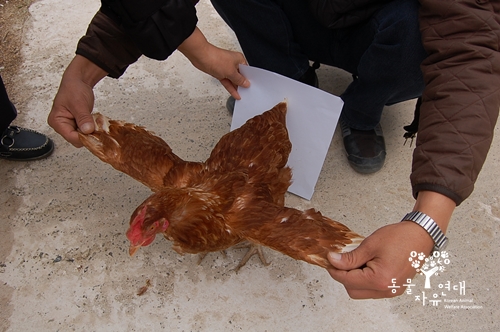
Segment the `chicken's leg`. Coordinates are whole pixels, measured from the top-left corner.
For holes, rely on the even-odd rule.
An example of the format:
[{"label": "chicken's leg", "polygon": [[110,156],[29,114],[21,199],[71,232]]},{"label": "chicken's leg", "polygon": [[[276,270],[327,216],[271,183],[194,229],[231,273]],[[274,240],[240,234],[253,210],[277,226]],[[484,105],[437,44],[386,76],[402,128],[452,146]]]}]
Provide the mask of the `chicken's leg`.
[{"label": "chicken's leg", "polygon": [[256,254],[258,255],[261,261],[264,266],[268,266],[270,263],[267,262],[264,256],[263,250],[261,245],[253,243],[249,241],[245,241],[247,242],[242,242],[232,247],[237,249],[244,248],[248,248],[248,250],[244,257],[242,258],[240,262],[234,269],[235,272],[238,272],[240,268],[244,266],[251,257]]},{"label": "chicken's leg", "polygon": [[[204,252],[199,254],[198,255],[198,260],[197,265],[200,265],[201,263],[209,252]],[[227,256],[226,251],[224,250],[222,250],[220,251],[224,258],[228,257]]]}]

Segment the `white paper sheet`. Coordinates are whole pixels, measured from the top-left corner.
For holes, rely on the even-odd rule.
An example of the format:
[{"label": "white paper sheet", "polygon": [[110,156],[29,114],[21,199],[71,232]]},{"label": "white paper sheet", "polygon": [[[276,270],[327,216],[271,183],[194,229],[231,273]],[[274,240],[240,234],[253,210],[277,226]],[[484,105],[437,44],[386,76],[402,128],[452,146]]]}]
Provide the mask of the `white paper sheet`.
[{"label": "white paper sheet", "polygon": [[287,126],[292,147],[292,151],[287,164],[292,168],[293,176],[293,182],[289,189],[290,192],[309,200],[312,196],[335,130],[343,104],[342,100],[338,97],[318,89],[269,71],[253,67],[241,65],[239,70],[251,83],[250,88],[238,88],[241,99],[236,101],[231,130],[238,128],[249,119],[270,109],[280,102],[287,100]]}]

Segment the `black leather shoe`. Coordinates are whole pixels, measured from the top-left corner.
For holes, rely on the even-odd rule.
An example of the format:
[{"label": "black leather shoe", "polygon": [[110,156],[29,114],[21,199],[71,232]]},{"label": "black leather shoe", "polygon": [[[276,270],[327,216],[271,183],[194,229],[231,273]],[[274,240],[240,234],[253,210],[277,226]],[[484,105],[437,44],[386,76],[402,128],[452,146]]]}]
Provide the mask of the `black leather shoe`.
[{"label": "black leather shoe", "polygon": [[27,129],[15,126],[9,126],[2,135],[0,141],[0,158],[17,161],[24,161],[40,159],[48,156],[53,152],[54,146],[53,142],[46,136],[30,129]]},{"label": "black leather shoe", "polygon": [[365,131],[352,129],[340,119],[339,122],[341,127],[344,146],[347,153],[350,166],[356,171],[360,173],[367,174],[373,173],[379,171],[384,165],[386,154],[385,142],[380,124],[377,125],[373,130]]},{"label": "black leather shoe", "polygon": [[[298,81],[309,85],[314,87],[319,88],[319,83],[317,75],[315,71],[315,70],[319,68],[319,63],[314,63],[313,66],[309,66],[309,67],[305,73],[298,79]],[[226,103],[226,107],[228,111],[231,115],[234,113],[235,99],[235,98],[231,96],[227,99]]]},{"label": "black leather shoe", "polygon": [[298,81],[316,88],[319,88],[319,81],[316,73],[315,70],[319,68],[319,64],[314,62],[313,66],[309,66],[309,67],[305,73],[298,79]]},{"label": "black leather shoe", "polygon": [[229,96],[226,102],[226,107],[228,111],[232,116],[234,112],[235,102],[235,98],[233,96]]}]

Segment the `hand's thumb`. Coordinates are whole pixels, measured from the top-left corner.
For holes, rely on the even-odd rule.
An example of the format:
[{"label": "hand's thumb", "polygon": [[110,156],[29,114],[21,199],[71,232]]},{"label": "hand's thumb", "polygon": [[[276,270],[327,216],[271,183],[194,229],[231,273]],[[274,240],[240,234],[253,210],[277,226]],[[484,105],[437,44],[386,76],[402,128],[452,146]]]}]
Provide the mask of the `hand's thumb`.
[{"label": "hand's thumb", "polygon": [[240,87],[246,88],[250,87],[250,83],[248,79],[239,73],[237,74],[231,78],[231,82],[237,86],[242,86]]},{"label": "hand's thumb", "polygon": [[93,132],[94,132],[95,127],[93,118],[91,114],[89,113],[83,113],[75,115],[75,119],[78,127],[81,132],[85,134],[89,134]]},{"label": "hand's thumb", "polygon": [[354,250],[350,252],[342,253],[342,254],[334,252],[330,252],[327,256],[329,261],[333,266],[335,268],[341,270],[350,270],[358,268],[364,265],[370,258],[362,247],[359,247]]}]

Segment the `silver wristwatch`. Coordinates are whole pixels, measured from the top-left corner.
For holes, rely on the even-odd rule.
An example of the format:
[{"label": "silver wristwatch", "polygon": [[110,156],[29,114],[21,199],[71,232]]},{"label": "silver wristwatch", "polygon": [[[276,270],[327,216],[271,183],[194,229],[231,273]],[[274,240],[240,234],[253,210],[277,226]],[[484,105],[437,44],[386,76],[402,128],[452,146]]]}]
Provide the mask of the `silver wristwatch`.
[{"label": "silver wristwatch", "polygon": [[435,244],[434,251],[440,251],[446,248],[448,243],[448,239],[435,222],[432,218],[427,215],[423,213],[418,211],[414,211],[409,213],[405,215],[401,221],[412,221],[416,223],[426,230],[433,240]]}]

